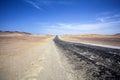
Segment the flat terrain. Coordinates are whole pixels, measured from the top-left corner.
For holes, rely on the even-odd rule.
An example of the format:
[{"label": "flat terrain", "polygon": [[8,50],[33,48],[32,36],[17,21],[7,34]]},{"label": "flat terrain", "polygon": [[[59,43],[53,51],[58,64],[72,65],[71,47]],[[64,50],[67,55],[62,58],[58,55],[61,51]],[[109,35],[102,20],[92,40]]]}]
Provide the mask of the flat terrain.
[{"label": "flat terrain", "polygon": [[93,34],[81,34],[77,35],[63,35],[60,37],[64,40],[75,42],[82,43],[87,43],[98,44],[107,45],[116,46],[120,46],[120,35],[107,35]]},{"label": "flat terrain", "polygon": [[0,80],[71,80],[68,78],[71,78],[72,79],[69,74],[65,71],[63,64],[62,66],[61,58],[58,51],[57,50],[53,41],[53,36],[45,35],[35,35],[21,34],[17,34],[11,33],[13,34],[1,34],[0,37],[0,73]]},{"label": "flat terrain", "polygon": [[[43,58],[43,54],[41,53],[42,49],[42,47],[43,43],[49,39],[49,36],[40,36],[23,34],[14,33],[6,34],[8,33],[4,34],[2,33],[0,36],[0,64],[1,64],[0,67],[0,80],[22,80],[23,76],[28,75],[26,74],[31,73],[31,75],[37,73],[41,68],[41,67],[40,63]],[[34,69],[35,67],[35,71]]]},{"label": "flat terrain", "polygon": [[75,43],[68,42],[60,40],[59,38],[51,35],[33,35],[26,33],[12,32],[4,32],[0,33],[0,80],[119,80],[120,78],[120,53],[120,49],[105,48],[101,47],[88,45]]}]

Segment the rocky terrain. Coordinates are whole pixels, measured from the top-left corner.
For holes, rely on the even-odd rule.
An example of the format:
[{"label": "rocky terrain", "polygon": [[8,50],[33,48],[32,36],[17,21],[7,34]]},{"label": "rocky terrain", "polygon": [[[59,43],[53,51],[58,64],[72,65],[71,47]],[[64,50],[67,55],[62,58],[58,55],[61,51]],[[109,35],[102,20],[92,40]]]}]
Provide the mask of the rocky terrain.
[{"label": "rocky terrain", "polygon": [[69,63],[73,66],[72,69],[76,72],[75,75],[76,79],[74,80],[80,80],[81,78],[81,74],[84,78],[84,80],[119,80],[120,78],[120,49],[104,48],[106,47],[93,46],[80,43],[73,43],[60,40],[56,35],[56,38],[54,40],[56,44],[61,50],[68,59]]}]

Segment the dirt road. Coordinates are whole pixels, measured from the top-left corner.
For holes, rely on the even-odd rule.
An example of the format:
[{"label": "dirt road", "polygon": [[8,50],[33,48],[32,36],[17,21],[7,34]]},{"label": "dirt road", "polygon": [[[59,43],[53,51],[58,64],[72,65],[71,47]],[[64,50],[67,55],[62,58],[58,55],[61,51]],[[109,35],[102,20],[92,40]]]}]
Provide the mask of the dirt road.
[{"label": "dirt road", "polygon": [[[48,41],[48,42],[44,44],[42,51],[40,53],[37,54],[40,54],[41,53],[43,56],[41,60],[40,59],[41,63],[39,64],[37,64],[37,65],[39,69],[34,72],[35,71],[33,71],[29,73],[24,77],[23,76],[23,80],[70,80],[67,72],[66,72],[62,63],[61,60],[59,53],[57,50],[55,45],[53,41],[52,40]],[[36,69],[35,67],[34,70]]]},{"label": "dirt road", "polygon": [[103,47],[92,45],[84,44],[80,43],[76,43],[60,40],[57,36],[54,40],[56,44],[59,48],[69,60],[68,60],[70,64],[74,65],[72,67],[72,68],[75,73],[73,74],[77,75],[73,77],[78,79],[74,79],[77,80],[81,80],[81,77],[80,76],[84,77],[84,80],[120,80],[120,49],[116,49],[107,47]]},{"label": "dirt road", "polygon": [[[29,45],[23,42],[18,44],[11,44],[4,47],[3,45],[1,49],[0,48],[1,53],[0,58],[0,80],[73,80],[71,74],[70,74],[66,71],[65,66],[70,70],[66,62],[65,61],[60,53],[58,49],[56,47],[54,41],[53,43],[53,38],[52,38],[41,44],[31,44],[31,46],[29,42]],[[63,63],[62,61],[64,61],[64,65]]]}]

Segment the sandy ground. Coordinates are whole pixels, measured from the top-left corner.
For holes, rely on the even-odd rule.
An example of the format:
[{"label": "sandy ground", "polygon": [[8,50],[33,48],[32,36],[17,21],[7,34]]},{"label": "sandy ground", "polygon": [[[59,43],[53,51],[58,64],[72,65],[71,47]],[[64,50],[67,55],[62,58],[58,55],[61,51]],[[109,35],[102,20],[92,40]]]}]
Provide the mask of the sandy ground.
[{"label": "sandy ground", "polygon": [[64,40],[71,41],[81,43],[95,44],[105,45],[116,46],[120,46],[120,35],[106,35],[92,34],[80,34],[78,35],[63,35],[59,37],[62,37],[60,38]]},{"label": "sandy ground", "polygon": [[[25,36],[17,35],[0,35],[0,71],[0,80],[73,80],[71,75],[65,70],[65,65],[66,67],[67,63],[62,64],[63,58],[62,60],[60,59],[64,57],[59,57],[61,56],[57,50],[57,49],[53,41],[53,37],[48,36],[34,35],[28,35],[30,36],[23,35]],[[68,70],[70,70],[69,68]]]},{"label": "sandy ground", "polygon": [[[54,40],[53,42],[54,36],[48,35],[40,35],[22,34],[18,33],[6,34],[2,33],[1,35],[0,33],[0,80],[80,80],[85,80],[85,71],[79,71],[79,74],[77,69],[76,72],[73,68],[73,66],[70,62],[69,58],[66,57],[64,53],[65,52],[69,53],[70,49],[69,51],[67,50],[64,51],[59,48],[54,42]],[[72,40],[71,37],[62,36],[62,39],[68,40]],[[78,58],[71,57],[72,62],[79,64],[75,61],[72,60],[76,59]],[[87,65],[86,67],[88,67]],[[83,69],[85,69],[84,67]],[[88,42],[88,39],[87,40]]]}]

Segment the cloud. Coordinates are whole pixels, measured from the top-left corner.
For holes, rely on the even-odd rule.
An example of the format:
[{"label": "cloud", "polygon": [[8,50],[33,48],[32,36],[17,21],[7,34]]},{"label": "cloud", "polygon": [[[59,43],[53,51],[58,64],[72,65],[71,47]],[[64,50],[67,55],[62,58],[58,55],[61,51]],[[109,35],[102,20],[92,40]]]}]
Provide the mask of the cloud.
[{"label": "cloud", "polygon": [[30,4],[34,7],[38,9],[42,9],[44,7],[49,7],[54,5],[55,4],[63,5],[70,4],[72,2],[65,0],[26,0],[24,1]]},{"label": "cloud", "polygon": [[120,15],[116,14],[111,16],[106,16],[97,18],[97,20],[99,20],[101,22],[107,22],[105,21],[109,22],[107,21],[113,21],[120,20]]},{"label": "cloud", "polygon": [[120,11],[115,12],[117,11],[114,11],[110,12],[104,12],[98,15],[96,20],[102,22],[107,22],[116,21],[120,20]]},{"label": "cloud", "polygon": [[25,0],[26,2],[30,4],[34,7],[38,9],[42,9],[41,8],[37,3],[38,2],[34,2],[33,0]]},{"label": "cloud", "polygon": [[110,22],[102,23],[98,23],[84,24],[70,24],[60,23],[52,24],[42,25],[48,27],[43,30],[44,31],[46,32],[44,33],[48,32],[46,33],[55,34],[72,34],[87,33],[92,33],[107,34],[113,34],[119,32],[120,32],[120,26],[119,28],[120,24],[120,21],[116,21],[114,22]]}]

